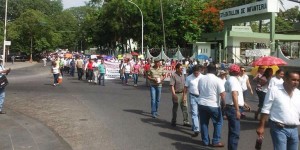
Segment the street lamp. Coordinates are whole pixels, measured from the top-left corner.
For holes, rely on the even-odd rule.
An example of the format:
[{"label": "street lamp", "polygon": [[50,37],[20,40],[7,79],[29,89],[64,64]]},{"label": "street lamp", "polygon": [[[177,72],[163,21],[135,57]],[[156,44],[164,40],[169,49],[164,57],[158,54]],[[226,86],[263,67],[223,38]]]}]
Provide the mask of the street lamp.
[{"label": "street lamp", "polygon": [[3,54],[2,58],[3,66],[5,66],[5,57],[6,43],[6,33],[7,19],[7,12],[8,0],[6,0],[5,7],[5,15],[4,28],[3,43]]},{"label": "street lamp", "polygon": [[129,2],[136,6],[139,10],[141,14],[142,22],[142,43],[141,47],[142,55],[144,55],[143,46],[144,48],[143,40],[144,36],[143,38],[144,30],[144,25],[143,18],[143,14],[141,10],[138,6],[138,5],[133,2],[130,0],[127,1]]}]

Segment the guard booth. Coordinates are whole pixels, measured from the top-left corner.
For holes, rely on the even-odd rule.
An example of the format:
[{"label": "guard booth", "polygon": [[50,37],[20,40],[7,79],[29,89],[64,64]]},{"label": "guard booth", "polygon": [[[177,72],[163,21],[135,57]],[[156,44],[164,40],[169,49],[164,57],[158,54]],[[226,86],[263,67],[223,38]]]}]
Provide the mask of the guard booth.
[{"label": "guard booth", "polygon": [[[222,60],[226,60],[228,62],[232,60],[236,63],[247,64],[250,62],[252,57],[258,57],[270,55],[279,55],[279,51],[275,51],[279,44],[279,42],[300,42],[300,34],[285,34],[283,33],[275,34],[275,17],[277,12],[279,12],[279,5],[277,1],[271,0],[264,0],[240,6],[222,10],[220,12],[220,18],[224,23],[224,29],[222,32],[202,34],[202,40],[206,42],[214,42],[218,45],[212,57],[220,63]],[[265,20],[269,25],[269,33],[263,33],[253,32],[250,26],[239,26],[239,25],[254,21],[258,21],[261,20]]]}]

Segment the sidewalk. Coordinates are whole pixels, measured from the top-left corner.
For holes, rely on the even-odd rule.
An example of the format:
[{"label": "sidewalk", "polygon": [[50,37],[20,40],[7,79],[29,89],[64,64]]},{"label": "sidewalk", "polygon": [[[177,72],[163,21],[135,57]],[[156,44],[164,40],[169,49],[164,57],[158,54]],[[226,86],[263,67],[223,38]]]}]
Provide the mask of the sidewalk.
[{"label": "sidewalk", "polygon": [[[29,67],[35,65],[40,63],[35,62],[29,63],[31,62],[14,62],[14,64],[10,63],[12,62],[7,62],[6,61],[5,66],[6,69],[11,68],[12,70],[22,68]],[[41,66],[42,66],[42,65],[40,62]]]},{"label": "sidewalk", "polygon": [[[36,120],[19,113],[15,112],[11,110],[4,106],[4,111],[6,111],[6,114],[0,114],[0,150],[15,150],[19,149],[34,150],[70,150],[72,149],[68,143],[67,143],[59,136],[49,128],[47,126]],[[5,64],[5,68],[11,68],[12,70],[24,68],[32,66],[38,64],[37,62],[15,62],[14,64],[8,63]]]},{"label": "sidewalk", "polygon": [[28,149],[26,150],[71,150],[71,148],[66,142],[47,127],[41,123],[33,119],[7,109],[5,109],[8,114],[0,114],[0,149],[3,150]]}]

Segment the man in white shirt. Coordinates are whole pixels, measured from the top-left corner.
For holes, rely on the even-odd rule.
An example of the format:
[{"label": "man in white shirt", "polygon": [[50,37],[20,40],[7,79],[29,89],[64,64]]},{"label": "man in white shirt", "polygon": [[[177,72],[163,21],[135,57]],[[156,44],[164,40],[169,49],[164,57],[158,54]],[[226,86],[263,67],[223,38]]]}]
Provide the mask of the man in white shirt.
[{"label": "man in white shirt", "polygon": [[227,117],[228,121],[228,126],[229,130],[228,135],[228,143],[227,148],[230,150],[237,150],[238,148],[238,144],[240,132],[240,120],[242,109],[244,105],[243,92],[241,85],[238,79],[238,76],[240,72],[240,66],[236,65],[237,64],[232,64],[229,68],[229,72],[230,76],[226,82],[225,83],[225,93],[226,91],[225,101],[226,105],[225,106],[225,113]]},{"label": "man in white shirt", "polygon": [[260,122],[259,126],[256,131],[259,137],[263,137],[264,133],[264,129],[265,123],[269,116],[269,121],[270,131],[274,148],[274,150],[298,150],[299,139],[298,134],[298,130],[297,126],[300,125],[300,90],[297,89],[300,80],[299,73],[295,72],[286,72],[284,78],[284,83],[280,85],[272,87],[268,92],[265,98],[264,104],[261,113],[262,113]]},{"label": "man in white shirt", "polygon": [[[219,97],[221,96],[222,103],[224,104],[225,92],[224,84],[222,83],[221,79],[216,76],[217,71],[216,66],[214,63],[210,63],[207,67],[207,74],[201,77],[198,84],[198,89],[200,94],[199,99],[199,112],[200,118],[201,134],[203,145],[207,146],[210,144],[214,147],[224,147],[224,144],[220,142],[221,138],[222,127],[223,123],[223,119],[222,115],[220,98]],[[210,143],[209,133],[208,126],[209,126],[209,122],[210,118],[212,120],[214,128],[214,132],[212,142]]]},{"label": "man in white shirt", "polygon": [[198,113],[199,97],[198,85],[199,79],[203,76],[201,73],[203,67],[198,65],[194,65],[192,69],[193,69],[193,73],[186,78],[186,80],[183,95],[184,99],[186,96],[187,95],[189,95],[189,101],[191,108],[192,127],[192,129],[194,132],[195,133],[191,136],[193,137],[197,137],[200,132],[199,121],[199,111]]}]

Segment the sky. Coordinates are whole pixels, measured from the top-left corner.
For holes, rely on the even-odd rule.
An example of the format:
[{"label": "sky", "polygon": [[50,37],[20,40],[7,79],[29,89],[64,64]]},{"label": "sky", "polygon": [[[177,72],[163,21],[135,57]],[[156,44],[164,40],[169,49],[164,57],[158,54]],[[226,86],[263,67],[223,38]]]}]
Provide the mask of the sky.
[{"label": "sky", "polygon": [[65,9],[72,7],[84,6],[85,5],[85,1],[89,1],[87,0],[62,0],[64,6],[64,10]]},{"label": "sky", "polygon": [[[85,4],[84,2],[89,0],[63,0],[64,9],[70,8],[71,7],[84,6]],[[284,0],[284,5],[285,9],[288,9],[295,6],[300,6],[299,4],[287,1],[288,0]]]}]

